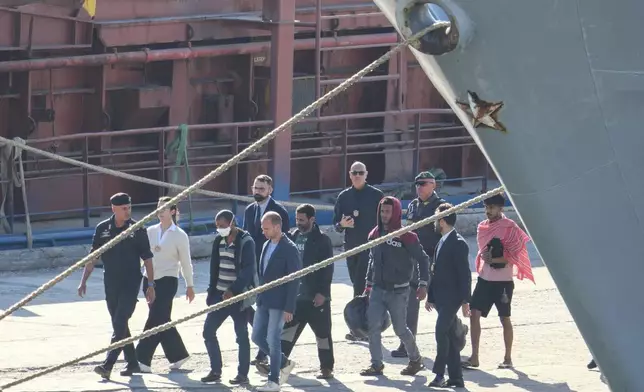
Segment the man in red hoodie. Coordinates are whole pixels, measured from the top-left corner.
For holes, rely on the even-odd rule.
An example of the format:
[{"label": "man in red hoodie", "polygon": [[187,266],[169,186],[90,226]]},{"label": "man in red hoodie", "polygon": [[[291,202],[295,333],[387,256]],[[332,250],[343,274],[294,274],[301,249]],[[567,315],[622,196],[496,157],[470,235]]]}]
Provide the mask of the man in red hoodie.
[{"label": "man in red hoodie", "polygon": [[[420,301],[426,298],[429,279],[429,258],[419,241],[418,237],[414,232],[409,232],[370,249],[368,269],[366,279],[367,287],[365,291],[369,293],[369,306],[367,312],[369,332],[369,347],[371,355],[371,365],[360,373],[364,376],[381,375],[384,369],[381,338],[382,323],[386,312],[390,313],[393,330],[403,343],[409,358],[409,365],[401,371],[401,375],[414,375],[425,367],[414,336],[406,324],[408,299],[410,295],[415,295]],[[402,209],[400,201],[396,197],[386,196],[378,204],[378,224],[370,233],[368,239],[372,240],[400,229],[402,225]],[[416,267],[419,272],[418,290],[411,294],[410,284]]]}]

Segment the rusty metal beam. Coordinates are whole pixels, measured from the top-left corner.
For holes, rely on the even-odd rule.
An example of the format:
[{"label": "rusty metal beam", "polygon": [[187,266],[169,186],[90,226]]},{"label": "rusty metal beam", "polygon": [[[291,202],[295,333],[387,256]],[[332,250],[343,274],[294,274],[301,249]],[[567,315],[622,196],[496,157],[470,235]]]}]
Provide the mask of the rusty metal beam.
[{"label": "rusty metal beam", "polygon": [[[295,0],[263,0],[263,19],[270,20],[276,23],[273,27],[271,38],[271,71],[270,94],[271,117],[276,124],[281,124],[287,121],[292,115],[293,73],[295,42],[294,38]],[[269,171],[273,178],[274,195],[277,200],[288,200],[290,195],[291,169],[291,133],[289,129],[281,133],[271,142],[270,153],[272,158]]]},{"label": "rusty metal beam", "polygon": [[[36,59],[0,62],[0,72],[14,72],[30,70],[41,70],[55,68],[96,66],[123,63],[146,63],[150,62],[230,55],[249,54],[264,51],[272,47],[270,42],[256,42],[253,43],[210,46],[156,50],[145,50],[129,52]],[[385,33],[381,34],[348,36],[333,38],[325,38],[321,40],[321,50],[348,47],[368,47],[372,45],[394,45],[397,41],[397,33]],[[315,48],[315,39],[301,39],[294,42],[293,50],[308,50]]]}]

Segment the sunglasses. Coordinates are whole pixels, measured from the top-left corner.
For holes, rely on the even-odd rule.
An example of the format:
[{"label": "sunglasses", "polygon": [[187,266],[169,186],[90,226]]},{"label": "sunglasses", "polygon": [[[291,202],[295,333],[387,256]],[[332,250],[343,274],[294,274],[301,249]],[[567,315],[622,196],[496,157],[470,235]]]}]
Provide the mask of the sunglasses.
[{"label": "sunglasses", "polygon": [[360,175],[360,176],[365,174],[365,171],[351,171],[350,174],[356,176]]}]

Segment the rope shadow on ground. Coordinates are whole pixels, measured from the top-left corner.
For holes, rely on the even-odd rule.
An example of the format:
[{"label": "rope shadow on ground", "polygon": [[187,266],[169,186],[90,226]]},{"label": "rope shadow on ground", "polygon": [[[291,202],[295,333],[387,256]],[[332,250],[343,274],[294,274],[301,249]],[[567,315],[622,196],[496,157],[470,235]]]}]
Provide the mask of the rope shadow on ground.
[{"label": "rope shadow on ground", "polygon": [[[291,374],[288,379],[287,383],[290,387],[299,389],[310,388],[323,388],[327,389],[331,391],[352,391],[353,389],[347,386],[336,378],[334,378],[322,381],[316,379],[306,378],[301,377],[296,374]],[[313,370],[308,371],[304,370],[299,374],[304,373],[313,373]]]},{"label": "rope shadow on ground", "polygon": [[518,378],[500,377],[480,369],[464,369],[464,379],[468,382],[474,383],[481,387],[488,388],[503,388],[503,386],[509,384],[517,388],[520,388],[530,392],[552,391],[563,392],[578,392],[571,389],[567,383],[548,383],[539,381],[532,379],[525,373],[515,368],[506,370],[515,374]]},{"label": "rope shadow on ground", "polygon": [[[188,375],[195,372],[191,370],[173,370],[168,373],[157,373],[156,375],[169,381],[166,384],[168,389],[173,388],[179,388],[188,390],[197,389],[204,389],[220,391],[232,391],[233,387],[228,386],[222,382],[214,383],[203,383],[196,379],[190,378]],[[254,389],[254,387],[250,385],[235,386],[235,390],[245,389],[249,391]]]},{"label": "rope shadow on ground", "polygon": [[[413,380],[394,380],[389,378],[385,375],[379,376],[375,379],[366,379],[363,384],[367,385],[381,387],[394,388],[403,391],[423,391],[427,390],[427,385],[429,381],[428,377],[422,373],[417,374],[419,375],[414,376]],[[462,390],[467,392],[467,388]]]}]

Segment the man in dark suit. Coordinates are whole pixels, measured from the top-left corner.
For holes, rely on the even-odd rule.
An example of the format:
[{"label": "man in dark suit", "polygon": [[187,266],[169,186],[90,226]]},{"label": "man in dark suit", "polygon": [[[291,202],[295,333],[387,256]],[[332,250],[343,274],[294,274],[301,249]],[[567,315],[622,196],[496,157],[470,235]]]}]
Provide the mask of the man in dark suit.
[{"label": "man in dark suit", "polygon": [[[284,206],[274,200],[271,196],[273,189],[273,181],[271,177],[267,175],[258,175],[254,181],[252,189],[253,195],[256,202],[248,205],[244,212],[243,230],[249,233],[255,242],[256,250],[255,254],[257,258],[257,267],[259,269],[260,257],[266,238],[262,232],[261,221],[261,217],[266,213],[272,211],[277,212],[282,219],[282,232],[288,233],[290,227],[288,213]],[[255,360],[251,361],[253,366],[258,362],[267,363],[267,355],[260,350],[257,354]],[[249,323],[252,326],[255,312],[252,307],[248,307]]]},{"label": "man in dark suit", "polygon": [[[292,321],[295,308],[300,279],[296,279],[278,286],[259,294],[256,301],[257,309],[254,319],[252,335],[253,342],[264,352],[269,353],[270,359],[270,365],[267,384],[256,389],[261,392],[271,392],[280,390],[280,385],[287,379],[295,364],[284,355],[281,349],[281,336],[285,322]],[[282,232],[282,218],[278,213],[270,211],[262,217],[261,223],[264,234],[268,240],[264,245],[260,259],[260,267],[258,271],[260,286],[271,282],[298,271],[302,265],[296,245]],[[265,368],[259,362],[256,366],[259,372],[265,374]]]},{"label": "man in dark suit", "polygon": [[[432,277],[429,285],[427,301],[425,306],[428,311],[436,309],[438,313],[435,332],[437,347],[437,352],[433,370],[436,376],[428,387],[464,387],[464,383],[460,361],[460,352],[464,346],[468,327],[463,325],[457,316],[458,310],[462,310],[463,317],[469,317],[469,304],[471,297],[471,273],[468,260],[469,248],[462,236],[454,228],[457,214],[451,214],[438,221],[435,226],[442,236],[437,245],[431,270]],[[436,209],[436,215],[453,207],[450,203],[443,203]],[[449,379],[445,381],[444,374],[447,365],[449,375]]]}]

